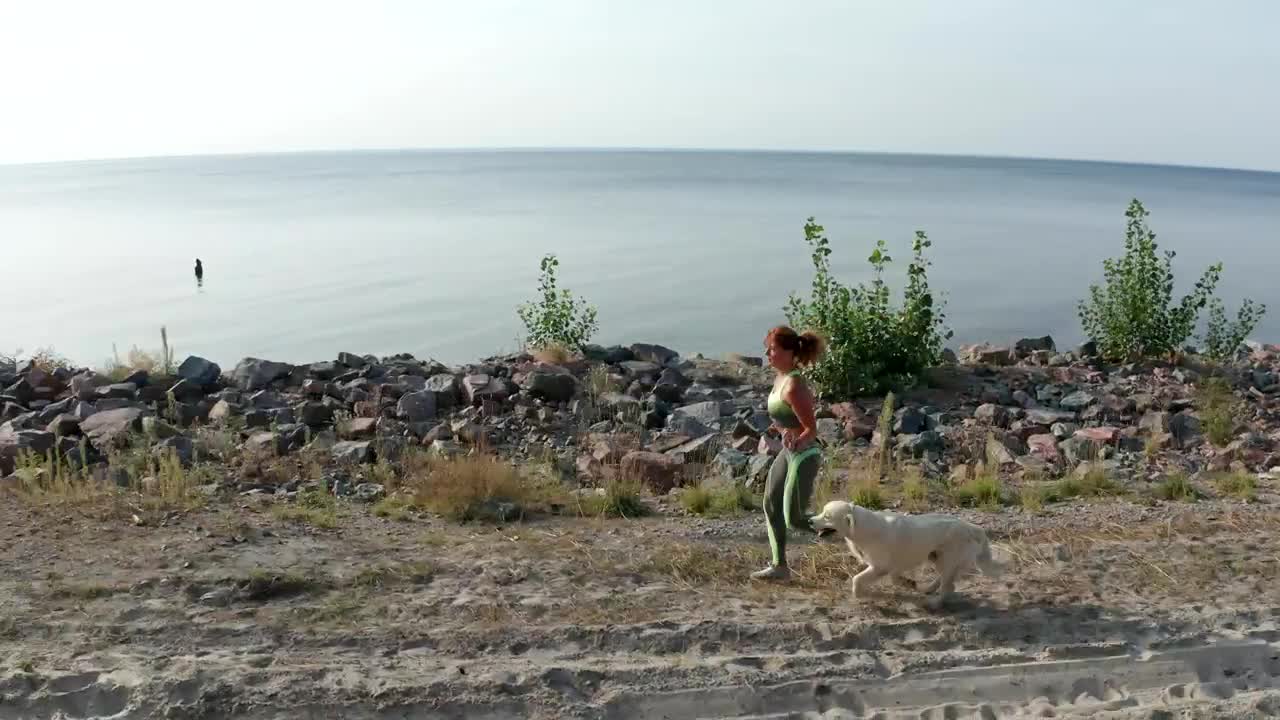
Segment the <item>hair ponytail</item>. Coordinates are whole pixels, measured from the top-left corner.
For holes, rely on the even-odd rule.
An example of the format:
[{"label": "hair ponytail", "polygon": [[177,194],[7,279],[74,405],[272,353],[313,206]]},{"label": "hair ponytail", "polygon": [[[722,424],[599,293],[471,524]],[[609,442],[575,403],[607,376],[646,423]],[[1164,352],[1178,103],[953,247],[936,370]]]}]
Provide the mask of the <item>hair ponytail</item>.
[{"label": "hair ponytail", "polygon": [[824,338],[812,331],[799,333],[787,326],[783,325],[773,328],[767,335],[766,342],[772,341],[782,348],[794,353],[797,366],[806,366],[817,362],[825,350],[826,343]]},{"label": "hair ponytail", "polygon": [[825,340],[813,331],[806,331],[798,336],[798,346],[795,352],[797,363],[802,366],[812,365],[819,359],[825,350]]}]

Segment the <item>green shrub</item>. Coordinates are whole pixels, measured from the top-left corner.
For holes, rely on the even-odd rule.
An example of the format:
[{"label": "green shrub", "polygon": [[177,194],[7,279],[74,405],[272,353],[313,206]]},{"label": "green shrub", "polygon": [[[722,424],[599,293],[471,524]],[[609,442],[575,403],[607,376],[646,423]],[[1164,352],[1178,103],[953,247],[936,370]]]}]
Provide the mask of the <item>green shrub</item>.
[{"label": "green shrub", "polygon": [[1173,472],[1155,487],[1155,492],[1158,497],[1170,501],[1195,502],[1200,495],[1186,474],[1181,472]]},{"label": "green shrub", "polygon": [[1221,377],[1214,376],[1206,379],[1204,383],[1196,390],[1194,399],[1204,432],[1212,444],[1218,447],[1224,447],[1234,439],[1238,419],[1244,411],[1244,406],[1235,396],[1229,383]]},{"label": "green shrub", "polygon": [[1205,355],[1216,361],[1225,362],[1234,359],[1237,352],[1265,313],[1266,308],[1265,304],[1255,303],[1248,298],[1243,301],[1234,321],[1227,319],[1225,307],[1220,299],[1214,297],[1209,304],[1209,314],[1205,332],[1201,337],[1202,349]]},{"label": "green shrub", "polygon": [[539,301],[522,304],[517,311],[526,328],[526,341],[532,348],[540,349],[554,345],[581,350],[598,328],[595,308],[586,305],[582,298],[574,298],[568,289],[558,288],[555,273],[559,263],[554,255],[548,254],[542,259],[539,286],[541,297]]},{"label": "green shrub", "polygon": [[952,335],[943,326],[944,317],[929,288],[924,251],[932,245],[923,232],[916,232],[901,308],[893,307],[883,273],[891,259],[882,240],[868,258],[875,275],[870,285],[845,286],[832,276],[830,265],[831,245],[822,228],[809,218],[804,227],[806,243],[811,247],[814,275],[808,300],[793,293],[784,309],[789,325],[821,332],[829,344],[823,360],[805,372],[823,396],[832,399],[844,399],[912,385],[921,372],[938,361],[944,341]]},{"label": "green shrub", "polygon": [[1128,219],[1123,257],[1104,259],[1104,285],[1091,285],[1089,299],[1078,304],[1079,316],[1085,335],[1096,342],[1102,356],[1116,360],[1132,360],[1174,355],[1195,331],[1200,310],[1213,301],[1217,312],[1212,311],[1205,342],[1218,354],[1231,354],[1260,318],[1263,308],[1245,300],[1236,323],[1227,323],[1220,302],[1212,298],[1222,271],[1222,263],[1217,263],[1207,268],[1192,290],[1175,304],[1173,300],[1174,277],[1171,265],[1175,252],[1167,251],[1160,255],[1155,233],[1149,229],[1146,220],[1150,213],[1134,198],[1125,213]]}]

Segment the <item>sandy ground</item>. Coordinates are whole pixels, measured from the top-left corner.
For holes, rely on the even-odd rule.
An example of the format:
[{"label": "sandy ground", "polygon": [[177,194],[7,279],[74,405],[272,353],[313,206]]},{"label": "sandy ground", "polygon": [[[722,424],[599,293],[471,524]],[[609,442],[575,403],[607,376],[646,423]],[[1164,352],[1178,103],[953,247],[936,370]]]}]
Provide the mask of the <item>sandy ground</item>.
[{"label": "sandy ground", "polygon": [[886,582],[878,600],[853,603],[848,580],[857,567],[841,546],[803,537],[791,546],[799,581],[786,587],[746,580],[766,559],[762,517],[757,513],[724,521],[681,517],[674,507],[642,520],[550,518],[504,527],[376,518],[363,506],[344,506],[335,529],[275,520],[265,497],[167,518],[143,526],[63,508],[42,510],[3,496],[0,512],[0,718],[549,718],[672,719],[713,718],[1280,717],[1280,512],[1275,504],[1070,504],[1031,517],[1021,510],[963,513],[990,529],[1010,570],[1001,578],[968,577],[947,609],[930,613],[918,592]]}]

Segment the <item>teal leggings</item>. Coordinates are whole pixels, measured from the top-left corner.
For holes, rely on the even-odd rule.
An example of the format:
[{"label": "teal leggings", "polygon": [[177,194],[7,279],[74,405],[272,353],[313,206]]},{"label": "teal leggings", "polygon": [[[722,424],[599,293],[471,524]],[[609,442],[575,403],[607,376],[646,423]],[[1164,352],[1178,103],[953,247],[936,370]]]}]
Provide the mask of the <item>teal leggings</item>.
[{"label": "teal leggings", "polygon": [[806,513],[807,508],[821,463],[821,452],[819,446],[814,445],[795,453],[785,449],[778,454],[771,465],[765,488],[764,508],[773,560],[774,565],[784,565],[787,529],[811,530]]}]

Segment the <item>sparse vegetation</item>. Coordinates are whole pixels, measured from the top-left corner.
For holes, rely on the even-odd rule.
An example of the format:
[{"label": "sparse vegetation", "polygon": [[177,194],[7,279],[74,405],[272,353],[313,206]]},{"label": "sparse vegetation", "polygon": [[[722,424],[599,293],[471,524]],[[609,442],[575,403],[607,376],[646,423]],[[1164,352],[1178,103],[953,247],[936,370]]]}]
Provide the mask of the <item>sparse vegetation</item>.
[{"label": "sparse vegetation", "polygon": [[1241,404],[1234,395],[1228,382],[1219,375],[1207,379],[1197,390],[1195,399],[1202,426],[1207,437],[1212,444],[1221,447],[1227,445],[1234,439],[1237,422],[1243,411]]},{"label": "sparse vegetation", "polygon": [[983,471],[962,483],[953,487],[951,491],[952,498],[955,503],[962,506],[995,509],[1004,503],[1003,489],[998,475],[992,471]]},{"label": "sparse vegetation", "polygon": [[1223,358],[1230,356],[1256,324],[1265,308],[1246,299],[1235,323],[1228,323],[1220,301],[1214,299],[1213,294],[1222,274],[1222,263],[1217,263],[1206,269],[1190,293],[1175,303],[1173,299],[1174,274],[1171,265],[1175,252],[1167,251],[1161,256],[1154,232],[1148,227],[1146,218],[1151,214],[1134,198],[1126,211],[1127,223],[1124,256],[1104,260],[1104,284],[1090,286],[1090,297],[1077,305],[1084,334],[1095,341],[1101,354],[1111,359],[1131,361],[1146,358],[1172,357],[1195,331],[1200,311],[1212,302],[1209,326],[1204,338],[1211,355]]},{"label": "sparse vegetation", "polygon": [[714,483],[700,483],[683,488],[680,492],[680,501],[685,510],[691,514],[715,517],[731,516],[755,509],[758,505],[757,500],[743,483],[727,481]]},{"label": "sparse vegetation", "polygon": [[1078,497],[1091,498],[1118,494],[1119,489],[1102,468],[1092,467],[1079,477],[1068,477],[1058,482],[1049,499],[1056,501],[1060,501]]},{"label": "sparse vegetation", "polygon": [[913,512],[920,512],[928,507],[929,499],[929,493],[928,482],[917,472],[905,477],[902,484],[902,495],[904,508]]},{"label": "sparse vegetation", "polygon": [[554,255],[548,254],[541,260],[539,285],[540,299],[520,306],[516,312],[526,327],[525,341],[532,349],[541,350],[552,347],[569,348],[581,351],[598,329],[597,312],[594,307],[586,305],[582,298],[575,298],[568,289],[559,288],[556,277],[559,261]]},{"label": "sparse vegetation", "polygon": [[523,478],[514,466],[495,455],[482,453],[458,457],[427,457],[420,463],[417,471],[402,480],[412,495],[412,505],[458,522],[485,521],[505,522],[520,519],[529,512],[543,511],[566,504],[566,491],[555,479],[538,477]]},{"label": "sparse vegetation", "polygon": [[278,504],[272,508],[272,515],[279,521],[304,523],[320,529],[330,529],[338,526],[337,503],[334,497],[317,488],[312,488],[298,492],[295,504]]},{"label": "sparse vegetation", "polygon": [[1155,490],[1156,496],[1164,500],[1180,502],[1193,502],[1199,499],[1199,494],[1186,474],[1181,472],[1172,472],[1165,479],[1156,485]]},{"label": "sparse vegetation", "polygon": [[1227,318],[1225,307],[1221,300],[1215,297],[1209,303],[1209,313],[1205,331],[1201,336],[1202,350],[1207,357],[1219,362],[1225,362],[1235,359],[1237,353],[1267,310],[1265,304],[1257,303],[1247,298],[1243,300],[1234,321]]},{"label": "sparse vegetation", "polygon": [[878,483],[870,479],[866,479],[853,483],[850,495],[851,502],[871,510],[880,510],[885,508],[885,497]]},{"label": "sparse vegetation", "polygon": [[628,478],[616,478],[604,484],[604,494],[588,496],[580,501],[580,511],[582,515],[622,518],[635,518],[647,516],[652,512],[643,499],[643,484],[637,480]]},{"label": "sparse vegetation", "polygon": [[413,519],[412,508],[412,503],[406,499],[399,497],[386,497],[373,505],[371,511],[375,516],[398,521],[408,521]]},{"label": "sparse vegetation", "polygon": [[1219,493],[1224,496],[1248,502],[1254,502],[1257,498],[1257,479],[1252,475],[1245,472],[1231,472],[1227,473],[1220,473],[1213,476],[1213,481]]},{"label": "sparse vegetation", "polygon": [[825,398],[842,399],[913,385],[922,372],[939,360],[943,342],[952,335],[944,327],[944,316],[929,287],[924,251],[932,245],[923,232],[917,232],[913,242],[913,257],[907,268],[907,281],[901,307],[893,307],[883,275],[891,260],[884,242],[879,241],[868,259],[874,275],[870,285],[845,286],[833,276],[830,263],[831,247],[824,228],[809,218],[804,227],[805,241],[810,247],[814,274],[808,299],[792,294],[784,308],[788,322],[798,328],[814,329],[825,337],[829,345],[823,360],[805,372]]}]

